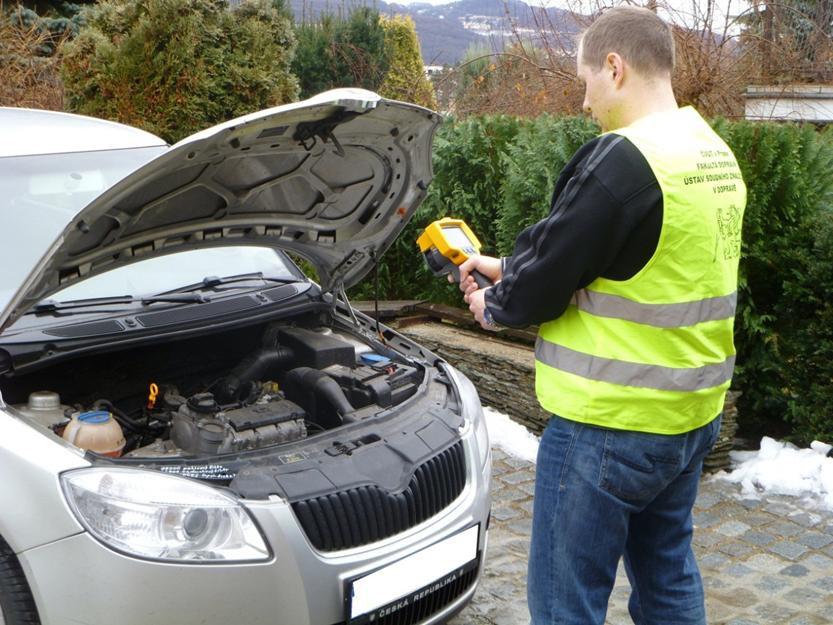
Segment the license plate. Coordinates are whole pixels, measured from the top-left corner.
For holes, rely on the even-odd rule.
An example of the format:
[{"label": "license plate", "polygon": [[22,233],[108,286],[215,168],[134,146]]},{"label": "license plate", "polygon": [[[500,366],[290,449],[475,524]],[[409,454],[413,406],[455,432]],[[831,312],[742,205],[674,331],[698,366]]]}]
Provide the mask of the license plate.
[{"label": "license plate", "polygon": [[364,576],[349,581],[346,585],[346,616],[349,623],[371,622],[399,610],[455,581],[467,566],[477,559],[479,526],[475,525],[424,549]]}]

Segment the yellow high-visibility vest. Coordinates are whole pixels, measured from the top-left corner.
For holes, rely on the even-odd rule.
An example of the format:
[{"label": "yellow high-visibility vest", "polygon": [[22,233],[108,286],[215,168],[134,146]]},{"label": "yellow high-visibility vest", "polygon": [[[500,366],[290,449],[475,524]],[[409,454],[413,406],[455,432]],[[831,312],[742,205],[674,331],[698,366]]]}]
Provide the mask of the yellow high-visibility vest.
[{"label": "yellow high-visibility vest", "polygon": [[746,189],[736,160],[730,149],[693,108],[688,107],[650,115],[629,126],[612,132],[630,140],[649,163],[663,195],[663,226],[653,258],[633,277],[623,282],[600,278],[576,293],[563,316],[541,325],[536,345],[536,391],[540,404],[550,412],[575,421],[612,428],[666,434],[684,433],[708,423],[721,412],[725,395],[730,384],[735,358],[733,326],[737,297],[737,278],[742,219],[746,201]]}]

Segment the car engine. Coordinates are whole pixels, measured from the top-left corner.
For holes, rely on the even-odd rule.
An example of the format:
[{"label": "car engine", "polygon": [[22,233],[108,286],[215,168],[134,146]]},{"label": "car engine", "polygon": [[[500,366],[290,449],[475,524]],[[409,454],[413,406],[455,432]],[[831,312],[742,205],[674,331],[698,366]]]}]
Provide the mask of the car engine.
[{"label": "car engine", "polygon": [[[414,396],[424,376],[423,368],[380,343],[372,346],[347,332],[335,332],[331,328],[272,325],[264,327],[259,347],[250,350],[223,371],[210,366],[196,379],[187,373],[153,381],[147,386],[140,381],[149,377],[141,363],[152,360],[149,353],[135,355],[135,369],[128,376],[120,371],[111,374],[120,381],[112,387],[119,397],[107,396],[107,384],[90,386],[72,397],[73,390],[83,386],[67,380],[68,366],[58,369],[51,381],[47,374],[23,376],[17,386],[3,391],[14,396],[37,384],[23,404],[23,396],[14,407],[60,434],[75,427],[90,427],[110,415],[120,426],[126,440],[117,454],[131,458],[160,457],[201,457],[252,450],[301,440],[311,435],[370,418]],[[189,371],[199,368],[198,363],[217,357],[216,350],[205,347],[194,349],[190,345],[176,353],[192,355],[168,368]],[[229,337],[227,350],[234,354],[239,338]],[[89,370],[75,374],[78,380],[90,378]],[[111,357],[106,363],[124,362],[125,353],[119,358]],[[97,374],[104,379],[104,367]],[[73,405],[63,405],[61,397]],[[99,398],[89,399],[94,391]]]}]

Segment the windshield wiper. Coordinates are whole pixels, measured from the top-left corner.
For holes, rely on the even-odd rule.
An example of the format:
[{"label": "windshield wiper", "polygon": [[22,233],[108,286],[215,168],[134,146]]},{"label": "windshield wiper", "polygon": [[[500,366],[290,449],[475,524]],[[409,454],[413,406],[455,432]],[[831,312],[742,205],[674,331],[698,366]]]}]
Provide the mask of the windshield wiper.
[{"label": "windshield wiper", "polygon": [[139,298],[132,296],[118,296],[79,300],[74,300],[63,302],[49,299],[41,301],[28,310],[25,314],[59,313],[67,310],[114,305],[127,305],[137,303],[147,305],[158,302],[187,303],[207,303],[211,301],[210,297],[197,293],[177,293],[168,295],[162,295]]},{"label": "windshield wiper", "polygon": [[210,297],[197,293],[173,293],[169,294],[163,294],[152,296],[142,298],[138,300],[144,305],[159,302],[192,303],[207,303],[211,301]]},{"label": "windshield wiper", "polygon": [[296,278],[284,278],[268,277],[264,276],[262,272],[252,272],[250,273],[240,274],[222,277],[214,276],[206,276],[199,282],[163,292],[151,297],[154,298],[166,297],[174,294],[186,294],[192,291],[206,289],[212,289],[218,286],[241,282],[256,280],[273,283],[284,284],[299,282]]},{"label": "windshield wiper", "polygon": [[69,309],[103,306],[118,304],[130,304],[136,300],[131,296],[114,296],[108,297],[62,302],[50,299],[39,302],[30,308],[25,314],[36,314],[52,312],[58,312]]}]

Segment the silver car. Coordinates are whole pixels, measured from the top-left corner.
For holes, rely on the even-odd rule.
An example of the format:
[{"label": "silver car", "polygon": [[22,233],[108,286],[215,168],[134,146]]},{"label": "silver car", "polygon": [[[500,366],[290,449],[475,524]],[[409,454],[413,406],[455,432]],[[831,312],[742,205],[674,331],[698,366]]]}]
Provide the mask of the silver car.
[{"label": "silver car", "polygon": [[[428,110],[358,90],[339,90],[223,123],[168,147],[154,135],[110,122],[46,111],[0,109],[0,522],[0,624],[88,625],[421,624],[445,622],[471,598],[483,567],[489,516],[490,450],[481,406],[472,383],[448,364],[403,336],[351,308],[344,291],[369,273],[417,209],[431,180],[431,145],[440,117]],[[308,280],[296,260],[317,278]]]}]

